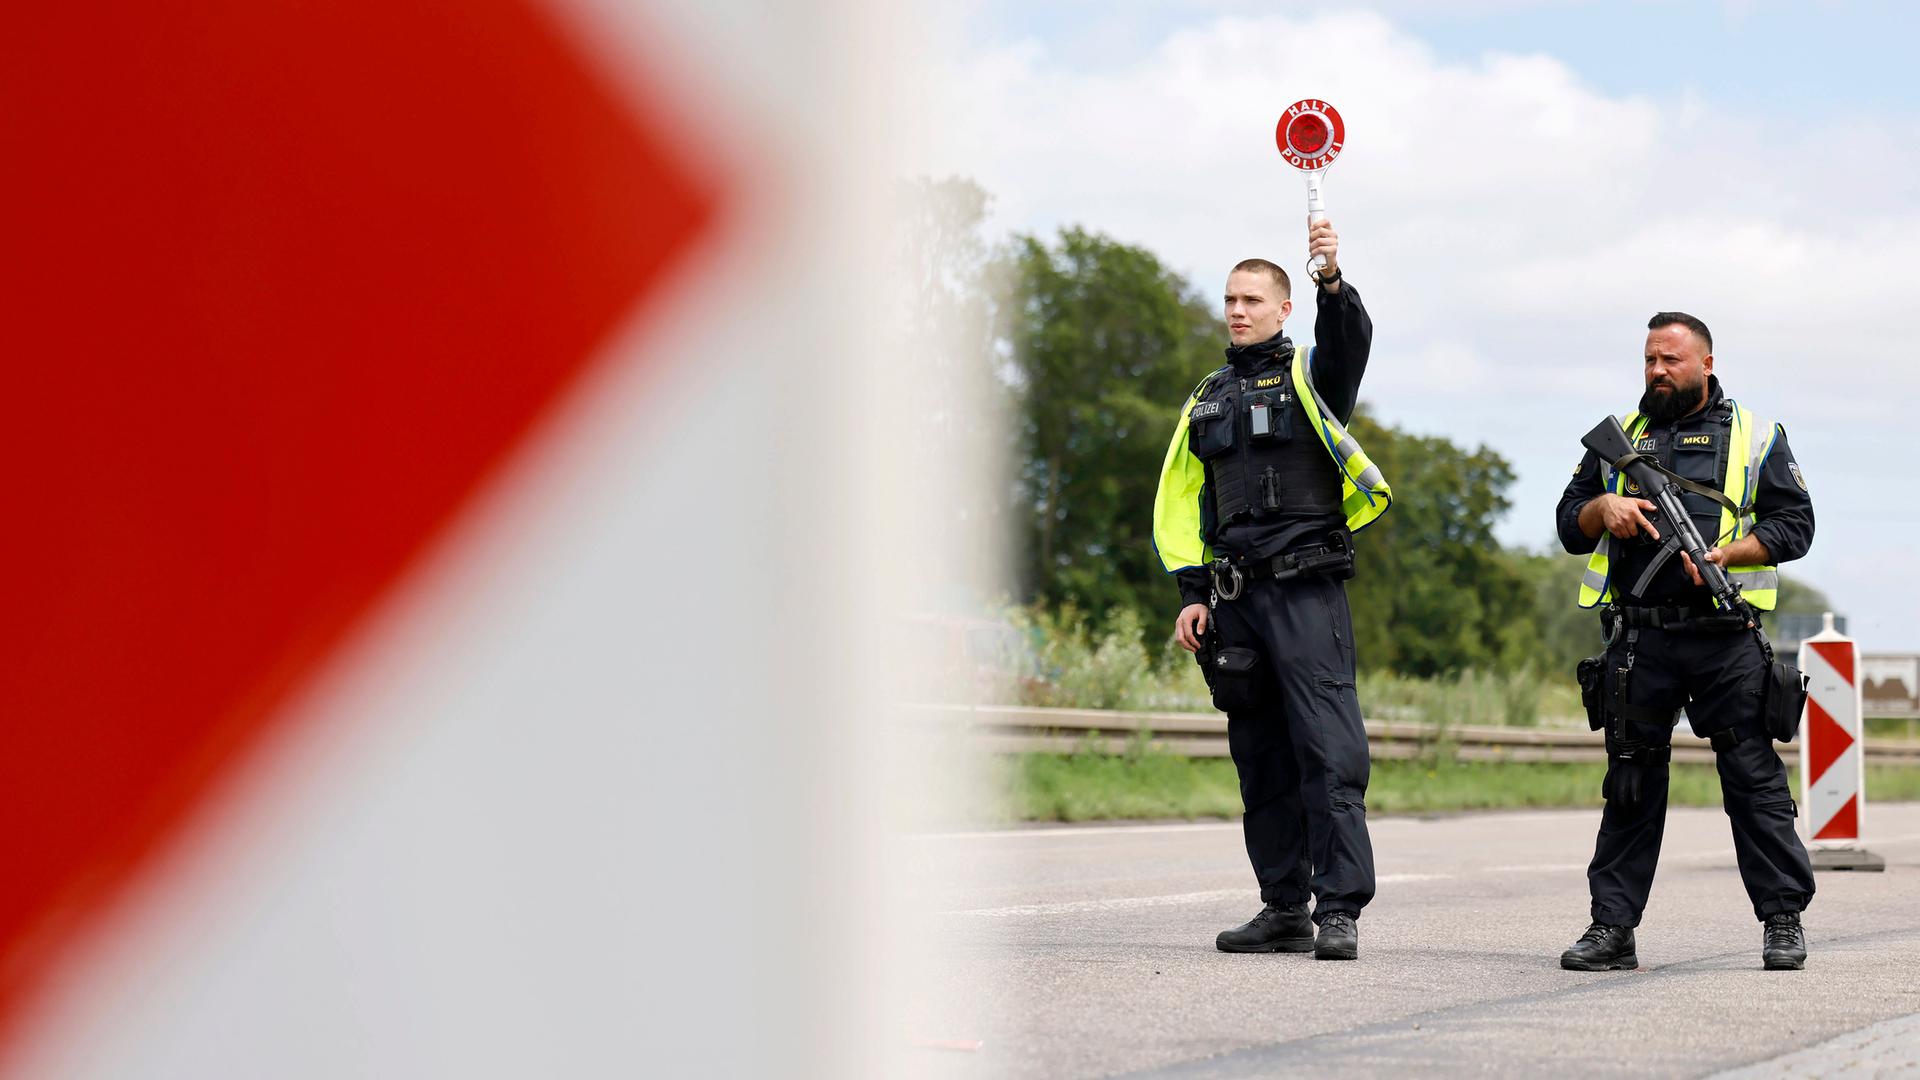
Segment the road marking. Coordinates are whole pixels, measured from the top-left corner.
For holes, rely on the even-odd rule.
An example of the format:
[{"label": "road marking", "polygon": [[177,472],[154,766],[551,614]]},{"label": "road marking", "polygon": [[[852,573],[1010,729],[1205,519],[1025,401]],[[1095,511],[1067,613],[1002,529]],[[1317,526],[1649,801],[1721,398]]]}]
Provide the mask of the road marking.
[{"label": "road marking", "polygon": [[[1073,838],[1099,835],[1204,832],[1223,830],[1241,831],[1241,822],[1231,821],[1149,824],[1077,825],[1055,825],[1038,827],[989,829],[948,832],[907,834],[909,839],[934,840]],[[1458,820],[1464,815],[1452,815],[1444,818],[1405,816],[1385,816],[1367,819],[1369,829],[1398,826],[1432,826]],[[1495,811],[1505,821],[1551,820],[1564,816],[1569,811],[1509,814]]]},{"label": "road marking", "polygon": [[1230,829],[1236,831],[1241,830],[1241,824],[1236,821],[1147,825],[1067,826],[1036,828],[1020,828],[939,833],[915,834],[912,839],[937,840],[1045,838],[1075,838],[1095,835],[1200,832]]},{"label": "road marking", "polygon": [[[1207,903],[1234,898],[1245,898],[1251,890],[1244,887],[1201,892],[1025,904],[991,908],[946,910],[936,914],[999,918],[1030,915],[1078,914]],[[1377,875],[1376,885],[1448,880],[1487,874],[1518,873],[1558,873],[1586,870],[1585,862],[1508,864],[1474,868],[1458,873],[1401,873]],[[1709,862],[1732,858],[1731,848],[1723,850],[1666,853],[1661,861],[1668,864]]]},{"label": "road marking", "polygon": [[[1222,830],[1240,831],[1242,825],[1236,821],[1130,825],[1078,826],[1070,825],[1030,828],[989,829],[953,832],[908,834],[908,839],[931,840],[1074,838],[1099,835],[1204,832]],[[1368,819],[1369,829],[1392,825],[1435,825],[1460,820],[1463,816],[1446,818],[1388,817]],[[1503,822],[1562,820],[1575,810],[1510,814],[1495,812]],[[1859,842],[1861,847],[1876,843],[1903,843],[1920,840],[1920,834],[1868,837]]]},{"label": "road marking", "polygon": [[1920,1064],[1920,1015],[1908,1015],[1867,1026],[1792,1053],[1714,1074],[1708,1080],[1744,1080],[1801,1075],[1864,1080],[1881,1076],[1908,1075]]},{"label": "road marking", "polygon": [[[1189,893],[1025,904],[991,908],[946,910],[936,914],[999,918],[1034,915],[1079,914],[1208,903],[1248,896],[1249,888],[1236,888]],[[1074,836],[1203,831],[1229,828],[1239,830],[1239,824],[1223,822],[1133,826],[1126,825],[972,832],[922,835],[928,839],[964,839],[1033,836]],[[1505,864],[1476,868],[1459,873],[1403,873],[1378,875],[1376,885],[1446,880],[1483,874],[1572,872],[1588,869],[1585,862]],[[1731,845],[1724,849],[1665,853],[1661,861],[1669,864],[1708,862],[1733,858]],[[1920,840],[1920,833],[1878,837],[1870,843],[1891,844]]]},{"label": "road marking", "polygon": [[[998,918],[1028,915],[1052,915],[1077,914],[1208,903],[1231,899],[1246,899],[1252,890],[1245,887],[1178,894],[1027,904],[993,908],[950,910],[938,914]],[[1376,877],[1376,885],[1451,878],[1453,874],[1390,874]]]},{"label": "road marking", "polygon": [[1241,888],[1155,896],[1031,904],[994,908],[946,911],[940,914],[998,918],[1026,915],[1050,915],[1086,913],[1215,902],[1236,897],[1245,899],[1250,889]]}]

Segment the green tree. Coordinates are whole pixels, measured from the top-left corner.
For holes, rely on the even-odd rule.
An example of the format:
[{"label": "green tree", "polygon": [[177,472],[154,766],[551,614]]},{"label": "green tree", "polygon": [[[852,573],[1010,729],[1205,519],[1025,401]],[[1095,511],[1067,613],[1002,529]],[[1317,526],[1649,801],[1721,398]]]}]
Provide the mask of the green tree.
[{"label": "green tree", "polygon": [[1580,658],[1596,653],[1600,647],[1600,623],[1595,610],[1579,608],[1576,602],[1578,584],[1588,557],[1560,552],[1536,553],[1514,551],[1511,556],[1529,581],[1533,603],[1532,628],[1534,635],[1530,660],[1534,669],[1572,683],[1572,669]]},{"label": "green tree", "polygon": [[1389,479],[1395,493],[1392,509],[1358,537],[1358,575],[1349,589],[1361,662],[1421,676],[1451,673],[1474,666],[1506,671],[1525,664],[1533,653],[1535,604],[1526,570],[1493,538],[1492,525],[1511,505],[1506,493],[1515,476],[1505,458],[1484,445],[1468,450],[1444,438],[1412,434],[1377,422],[1363,407],[1349,427]]},{"label": "green tree", "polygon": [[1175,589],[1152,552],[1151,507],[1162,459],[1182,402],[1201,377],[1219,365],[1225,329],[1207,304],[1151,253],[1078,228],[1066,228],[1051,246],[1031,236],[1017,238],[1006,259],[1010,287],[1001,327],[1010,382],[1021,404],[1015,429],[1017,473],[1014,498],[1018,508],[1014,563],[1023,596],[1057,607],[1070,603],[1104,620],[1118,609],[1133,609],[1148,628],[1169,626],[1176,603]]},{"label": "green tree", "polygon": [[1781,614],[1808,614],[1817,615],[1834,609],[1828,597],[1820,590],[1810,585],[1790,578],[1782,574],[1778,594],[1776,611]]}]

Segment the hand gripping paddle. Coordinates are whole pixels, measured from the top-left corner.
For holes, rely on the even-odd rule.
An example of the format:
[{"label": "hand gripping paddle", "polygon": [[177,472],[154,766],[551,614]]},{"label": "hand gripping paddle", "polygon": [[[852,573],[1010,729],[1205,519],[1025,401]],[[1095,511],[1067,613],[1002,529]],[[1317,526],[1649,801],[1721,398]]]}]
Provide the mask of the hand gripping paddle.
[{"label": "hand gripping paddle", "polygon": [[[1276,142],[1283,158],[1291,165],[1303,172],[1306,182],[1310,225],[1325,219],[1325,212],[1321,189],[1321,177],[1340,152],[1345,140],[1344,124],[1338,112],[1327,102],[1307,98],[1288,107],[1276,126]],[[1315,255],[1309,267],[1316,277],[1325,267],[1325,256]]]}]

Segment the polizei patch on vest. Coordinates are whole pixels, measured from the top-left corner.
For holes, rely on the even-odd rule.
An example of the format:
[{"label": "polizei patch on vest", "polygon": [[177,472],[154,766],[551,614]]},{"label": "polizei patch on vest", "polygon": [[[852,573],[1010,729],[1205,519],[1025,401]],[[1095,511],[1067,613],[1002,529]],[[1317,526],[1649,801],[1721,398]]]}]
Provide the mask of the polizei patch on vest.
[{"label": "polizei patch on vest", "polygon": [[1635,441],[1634,447],[1635,450],[1642,453],[1655,451],[1656,447],[1656,439],[1652,436],[1644,436]]},{"label": "polizei patch on vest", "polygon": [[1801,469],[1796,461],[1788,461],[1788,467],[1789,471],[1795,481],[1801,488],[1804,492],[1808,490],[1808,486]]},{"label": "polizei patch on vest", "polygon": [[1198,421],[1213,418],[1218,416],[1223,412],[1224,404],[1218,401],[1209,401],[1197,405],[1190,411],[1190,421]]},{"label": "polizei patch on vest", "polygon": [[1682,447],[1712,447],[1714,443],[1714,436],[1710,433],[1699,433],[1701,434],[1683,435],[1676,440],[1676,445]]}]

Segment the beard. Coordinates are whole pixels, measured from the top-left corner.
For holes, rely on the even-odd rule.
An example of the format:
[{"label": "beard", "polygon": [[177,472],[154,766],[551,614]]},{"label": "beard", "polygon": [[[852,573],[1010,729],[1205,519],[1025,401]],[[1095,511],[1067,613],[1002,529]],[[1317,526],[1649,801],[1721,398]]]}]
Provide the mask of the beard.
[{"label": "beard", "polygon": [[1690,414],[1704,403],[1707,386],[1703,378],[1691,384],[1677,383],[1663,379],[1647,387],[1639,403],[1639,411],[1653,423],[1666,424]]}]

